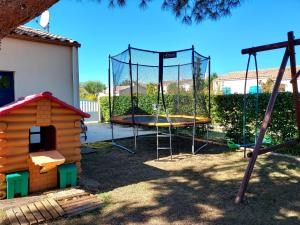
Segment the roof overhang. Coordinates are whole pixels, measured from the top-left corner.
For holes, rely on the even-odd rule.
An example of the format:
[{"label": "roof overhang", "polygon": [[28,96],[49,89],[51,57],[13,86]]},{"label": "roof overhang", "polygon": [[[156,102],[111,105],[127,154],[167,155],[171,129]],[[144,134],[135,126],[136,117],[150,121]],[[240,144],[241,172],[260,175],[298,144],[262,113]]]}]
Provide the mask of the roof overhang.
[{"label": "roof overhang", "polygon": [[76,42],[70,43],[72,42],[65,41],[61,41],[56,39],[42,38],[38,36],[31,36],[23,34],[22,35],[20,34],[10,33],[12,34],[9,34],[5,37],[11,38],[28,41],[38,42],[42,43],[58,45],[70,47],[79,47],[81,46],[80,43]]}]

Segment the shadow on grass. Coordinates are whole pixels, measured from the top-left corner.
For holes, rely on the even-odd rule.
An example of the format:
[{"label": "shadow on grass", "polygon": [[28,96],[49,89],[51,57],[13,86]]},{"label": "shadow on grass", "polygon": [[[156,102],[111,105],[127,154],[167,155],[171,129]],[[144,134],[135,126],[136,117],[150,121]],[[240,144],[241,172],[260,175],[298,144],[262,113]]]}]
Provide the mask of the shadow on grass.
[{"label": "shadow on grass", "polygon": [[[179,159],[169,162],[158,162],[152,161],[156,156],[156,144],[149,141],[143,140],[137,154],[131,155],[121,151],[111,146],[107,146],[95,154],[84,156],[82,163],[83,176],[98,182],[99,186],[93,190],[98,193],[107,192],[130,185],[136,185],[141,188],[138,183],[146,182],[145,194],[152,193],[150,200],[143,200],[143,190],[136,189],[132,186],[131,192],[126,191],[120,195],[120,199],[108,200],[107,208],[111,203],[111,209],[87,214],[68,222],[75,224],[141,224],[145,223],[158,224],[252,224],[300,224],[300,200],[299,185],[300,163],[294,159],[269,155],[260,157],[255,169],[244,204],[236,206],[233,201],[241,180],[247,161],[242,159],[242,154],[234,153],[227,153],[226,147],[210,146],[209,153],[205,150],[197,156],[176,155]],[[191,152],[182,147],[180,153]],[[122,140],[123,144],[128,144],[128,140]],[[161,156],[169,156],[165,151]],[[185,144],[181,142],[181,146]]]},{"label": "shadow on grass", "polygon": [[[99,149],[96,154],[86,155],[82,163],[82,172],[85,177],[99,182],[99,187],[95,187],[96,191],[106,192],[116,188],[142,181],[157,179],[170,176],[168,171],[145,165],[144,162],[156,160],[156,138],[149,136],[145,136],[138,139],[138,148],[135,154],[131,154],[116,147],[111,146],[110,142],[101,142],[98,146]],[[173,160],[171,160],[169,150],[163,150],[159,151],[159,162],[172,162],[181,160],[185,160],[188,158],[194,158],[191,154],[191,140],[181,139],[173,139]],[[214,145],[209,145],[198,154],[219,154],[223,153],[228,154],[233,154],[227,148]],[[117,142],[127,147],[133,146],[133,139],[122,139]],[[160,142],[161,146],[167,146],[169,141],[165,140]],[[97,144],[92,144],[89,146],[97,148]],[[198,142],[195,146],[201,146],[203,143]]]}]

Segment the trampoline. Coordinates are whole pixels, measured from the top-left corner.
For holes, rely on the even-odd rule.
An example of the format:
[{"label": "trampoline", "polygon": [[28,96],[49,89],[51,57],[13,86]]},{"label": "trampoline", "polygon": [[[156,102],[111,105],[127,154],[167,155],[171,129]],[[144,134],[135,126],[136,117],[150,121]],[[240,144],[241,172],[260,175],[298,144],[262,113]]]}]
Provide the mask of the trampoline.
[{"label": "trampoline", "polygon": [[134,120],[135,125],[148,126],[169,127],[169,126],[176,127],[182,127],[193,126],[195,122],[195,124],[207,124],[211,122],[211,121],[208,117],[204,117],[198,116],[195,119],[193,116],[179,115],[169,115],[168,117],[164,115],[157,115],[159,116],[151,115],[135,115],[133,121],[132,115],[124,115],[120,116],[114,116],[110,119],[112,123],[123,124],[132,125]]},{"label": "trampoline", "polygon": [[[112,144],[134,154],[137,150],[137,138],[141,137],[138,130],[148,126],[147,130],[155,128],[157,152],[158,159],[160,150],[169,150],[172,158],[172,138],[176,138],[185,135],[191,136],[191,143],[192,153],[194,154],[208,144],[207,137],[208,125],[210,122],[210,58],[202,55],[195,51],[194,46],[192,48],[174,51],[157,51],[147,50],[131,47],[130,44],[126,50],[114,56],[109,56],[108,80],[109,96],[109,110],[112,135]],[[131,147],[125,146],[115,138],[117,132],[123,132],[119,125],[124,125],[132,127],[133,135],[133,142]],[[196,148],[195,143],[195,136],[198,131],[206,130],[205,143]],[[168,139],[169,146],[162,146],[162,139]],[[180,130],[188,127],[190,127],[183,132]]]}]

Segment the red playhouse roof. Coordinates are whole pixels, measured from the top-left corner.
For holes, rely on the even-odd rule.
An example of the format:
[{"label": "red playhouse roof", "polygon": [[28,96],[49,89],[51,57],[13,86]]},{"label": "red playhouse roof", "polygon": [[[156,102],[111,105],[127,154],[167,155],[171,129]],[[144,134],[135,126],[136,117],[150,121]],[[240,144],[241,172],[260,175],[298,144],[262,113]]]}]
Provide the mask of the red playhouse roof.
[{"label": "red playhouse roof", "polygon": [[69,109],[85,118],[89,118],[91,116],[90,115],[68,104],[53,96],[51,92],[43,92],[41,93],[32,95],[25,97],[20,98],[16,101],[8,104],[2,107],[0,107],[0,116],[3,116],[9,113],[14,110],[22,107],[28,104],[45,98],[50,100],[59,104],[63,107]]}]

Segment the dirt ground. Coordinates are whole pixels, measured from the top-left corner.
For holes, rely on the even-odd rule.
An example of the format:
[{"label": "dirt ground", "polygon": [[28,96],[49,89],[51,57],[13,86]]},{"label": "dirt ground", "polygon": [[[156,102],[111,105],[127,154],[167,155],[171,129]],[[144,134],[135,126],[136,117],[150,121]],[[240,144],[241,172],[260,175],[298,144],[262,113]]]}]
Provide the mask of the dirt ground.
[{"label": "dirt ground", "polygon": [[[182,139],[176,139],[174,143],[174,156],[172,162],[167,151],[161,152],[162,158],[157,162],[156,157],[156,145],[155,138],[141,138],[138,142],[138,154],[129,154],[114,147],[107,142],[97,143],[98,148],[96,153],[83,156],[81,182],[84,188],[99,195],[99,200],[103,202],[103,207],[96,211],[70,219],[62,219],[46,224],[57,225],[70,224],[74,225],[93,224],[174,224],[241,225],[300,224],[300,163],[296,159],[270,155],[261,156],[258,161],[248,189],[245,202],[240,205],[235,205],[233,201],[241,181],[247,162],[241,152],[231,152],[225,147],[211,145],[194,156],[190,154],[190,142]],[[133,143],[127,139],[120,141],[128,146]]]}]

